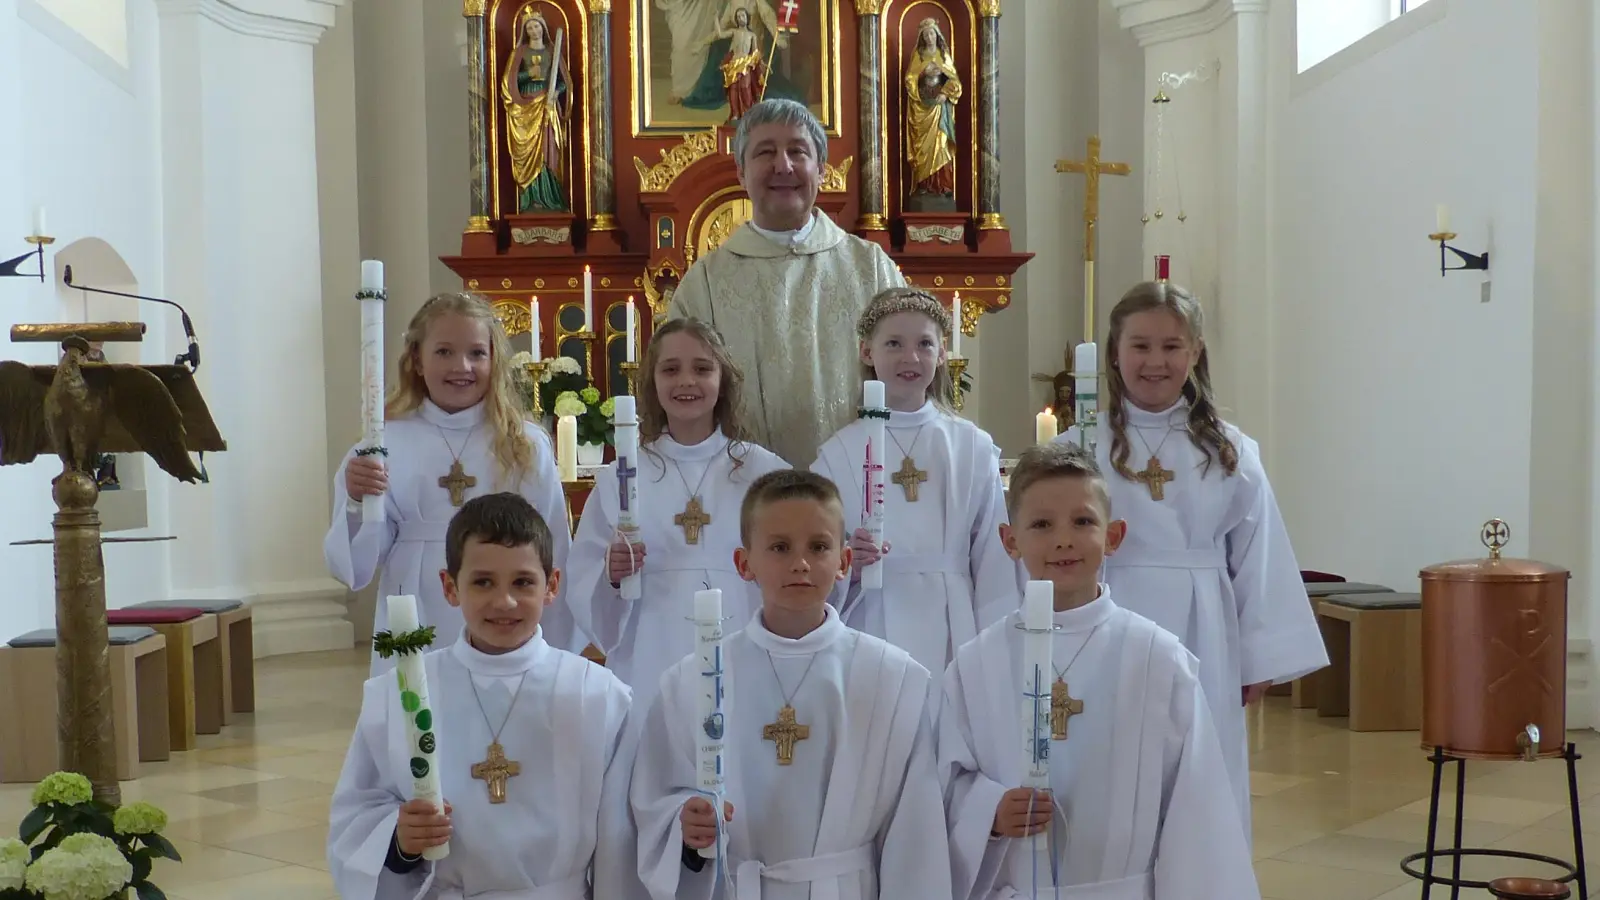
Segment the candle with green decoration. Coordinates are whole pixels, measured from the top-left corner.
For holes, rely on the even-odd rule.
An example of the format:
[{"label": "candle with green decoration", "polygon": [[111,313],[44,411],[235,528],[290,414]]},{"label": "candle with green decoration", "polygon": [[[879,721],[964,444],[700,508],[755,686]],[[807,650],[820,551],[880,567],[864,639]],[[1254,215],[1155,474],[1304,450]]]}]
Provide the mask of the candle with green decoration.
[{"label": "candle with green decoration", "polygon": [[[397,657],[396,673],[402,712],[406,719],[407,755],[414,786],[414,798],[430,802],[438,809],[443,809],[436,759],[435,721],[431,705],[423,656],[434,640],[435,628],[420,626],[415,597],[410,594],[387,597],[387,620],[390,630],[374,635],[374,649],[382,658]],[[424,850],[423,857],[432,862],[449,856],[449,845],[445,844]]]}]

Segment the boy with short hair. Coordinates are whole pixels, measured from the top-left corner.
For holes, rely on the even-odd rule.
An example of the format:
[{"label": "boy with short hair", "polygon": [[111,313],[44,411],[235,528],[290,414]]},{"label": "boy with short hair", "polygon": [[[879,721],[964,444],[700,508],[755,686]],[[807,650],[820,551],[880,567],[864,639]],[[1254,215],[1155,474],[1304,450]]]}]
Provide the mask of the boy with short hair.
[{"label": "boy with short hair", "polygon": [[[1127,527],[1112,518],[1107,489],[1093,457],[1074,444],[1046,444],[1026,450],[1012,474],[1008,502],[1010,524],[1000,527],[1006,551],[1023,562],[1031,578],[1055,585],[1051,681],[1055,685],[1052,733],[1049,792],[1022,789],[1022,733],[1017,711],[1024,689],[1020,611],[987,628],[959,650],[945,677],[939,728],[939,773],[945,781],[955,898],[991,900],[1037,896],[1102,900],[1246,900],[1261,897],[1221,750],[1198,679],[1196,661],[1175,636],[1138,615],[1116,606],[1098,575],[1104,557],[1117,550]],[[1036,862],[1036,840],[1048,850]]]},{"label": "boy with short hair", "polygon": [[[540,618],[557,596],[561,574],[553,566],[552,535],[539,513],[519,494],[501,493],[470,499],[452,518],[446,534],[446,568],[440,574],[446,599],[464,613],[464,638],[423,658],[435,717],[436,759],[445,809],[413,798],[405,715],[392,671],[367,681],[361,713],[332,804],[328,850],[331,874],[343,900],[465,900],[485,896],[536,896],[542,900],[583,900],[591,896],[590,869],[609,845],[628,845],[625,803],[629,759],[618,751],[630,705],[630,690],[603,668],[543,641]],[[499,779],[478,763],[495,755],[492,745],[504,755],[509,774]],[[437,862],[423,861],[423,850],[449,843],[449,856]],[[594,871],[597,891],[610,873]]]},{"label": "boy with short hair", "polygon": [[[736,568],[762,592],[761,614],[722,643],[726,674],[724,751],[726,802],[720,818],[697,788],[695,733],[701,680],[697,657],[690,656],[663,675],[660,694],[644,725],[630,796],[639,835],[639,873],[654,900],[681,898],[804,900],[815,897],[950,899],[951,894],[944,820],[927,707],[931,676],[904,651],[846,627],[826,601],[835,583],[849,575],[850,561],[838,488],[822,475],[782,469],[755,480],[744,498]],[[725,831],[724,859],[710,864],[696,853],[716,842],[719,827]]]}]

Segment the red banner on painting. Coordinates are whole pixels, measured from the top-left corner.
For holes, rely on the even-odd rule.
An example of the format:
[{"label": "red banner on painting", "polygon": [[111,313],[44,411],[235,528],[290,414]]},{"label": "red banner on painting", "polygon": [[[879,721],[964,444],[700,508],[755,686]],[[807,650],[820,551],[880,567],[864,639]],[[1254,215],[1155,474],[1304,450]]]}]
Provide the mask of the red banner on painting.
[{"label": "red banner on painting", "polygon": [[795,33],[799,32],[798,22],[800,9],[800,0],[782,0],[778,6],[778,27],[780,31]]}]

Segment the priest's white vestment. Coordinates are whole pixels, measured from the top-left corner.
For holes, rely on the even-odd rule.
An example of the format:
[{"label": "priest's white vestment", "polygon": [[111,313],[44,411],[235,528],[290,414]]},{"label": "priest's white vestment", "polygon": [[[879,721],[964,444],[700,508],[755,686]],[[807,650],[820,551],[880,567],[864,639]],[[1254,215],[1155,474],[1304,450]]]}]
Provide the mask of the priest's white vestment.
[{"label": "priest's white vestment", "polygon": [[867,302],[882,289],[905,285],[898,269],[881,247],[841,230],[825,213],[815,209],[811,223],[788,242],[773,239],[748,222],[733,232],[720,247],[696,260],[684,276],[671,301],[668,318],[694,317],[718,328],[744,377],[744,419],[755,441],[797,466],[810,464],[822,439],[847,423],[859,400],[859,353],[854,327]]},{"label": "priest's white vestment", "polygon": [[[1288,536],[1262,463],[1257,443],[1229,424],[1224,431],[1238,451],[1238,470],[1230,477],[1216,460],[1206,472],[1204,457],[1186,435],[1188,405],[1182,401],[1167,412],[1149,413],[1127,404],[1131,470],[1140,472],[1154,455],[1173,476],[1163,487],[1163,499],[1155,500],[1144,483],[1131,481],[1115,472],[1110,463],[1111,431],[1102,414],[1096,454],[1111,496],[1113,517],[1128,521],[1127,537],[1116,553],[1106,559],[1105,579],[1128,607],[1178,636],[1199,661],[1201,681],[1211,709],[1247,834],[1251,820],[1246,720],[1241,688],[1261,682],[1286,682],[1328,665],[1328,659]],[[1076,426],[1057,437],[1057,442],[1079,440]]]},{"label": "priest's white vestment", "polygon": [[[332,522],[324,542],[325,559],[332,576],[353,590],[365,589],[381,567],[374,632],[387,630],[387,595],[408,594],[417,596],[420,624],[436,627],[436,647],[454,640],[464,626],[462,614],[445,600],[439,574],[445,565],[445,537],[449,522],[458,509],[440,479],[449,475],[458,457],[466,475],[477,480],[463,492],[463,500],[503,490],[521,493],[545,519],[553,537],[555,568],[564,568],[571,538],[566,500],[549,437],[539,425],[527,422],[526,431],[533,444],[532,468],[519,484],[507,484],[494,455],[482,404],[451,414],[425,400],[418,413],[386,422],[388,490],[385,495],[386,522],[364,524],[359,504],[349,502],[344,470],[356,452],[352,447],[335,474]],[[574,627],[571,612],[562,597],[545,610],[542,627],[550,646],[580,651],[588,642]],[[391,670],[395,664],[373,655],[372,675]]]},{"label": "priest's white vestment", "polygon": [[[720,430],[697,445],[684,446],[665,434],[640,452],[636,475],[639,530],[636,538],[644,543],[648,554],[641,571],[641,600],[625,601],[610,581],[607,560],[611,543],[617,539],[620,496],[615,461],[599,471],[584,508],[570,555],[566,595],[579,626],[605,654],[607,667],[633,689],[640,725],[665,671],[695,650],[696,631],[692,621],[694,593],[709,587],[723,591],[724,634],[743,629],[760,605],[759,590],[739,576],[732,557],[741,544],[739,529],[741,505],[751,483],[765,473],[789,466],[763,447],[742,443],[732,447]],[[709,520],[688,531],[673,519],[684,514],[694,489]]]},{"label": "priest's white vestment", "polygon": [[[642,734],[630,795],[638,832],[640,877],[654,900],[869,900],[897,898],[950,899],[950,873],[929,713],[930,675],[904,652],[878,639],[846,628],[830,607],[824,624],[798,641],[777,637],[763,627],[759,614],[744,630],[725,638],[726,799],[734,806],[722,867],[709,863],[697,874],[684,866],[680,814],[685,802],[697,795],[696,734],[700,727],[697,702],[703,687],[697,659],[689,657],[667,672]],[[794,744],[792,765],[778,765],[776,742],[763,738],[764,727],[775,722],[787,698],[810,735]]]},{"label": "priest's white vestment", "polygon": [[[1059,808],[1049,838],[991,839],[996,809],[1005,792],[1023,783],[1023,726],[1018,710],[1024,689],[1022,631],[1015,611],[960,649],[946,674],[939,723],[939,766],[948,808],[954,892],[958,900],[999,900],[1055,896],[1048,852],[1054,851],[1062,900],[1248,900],[1261,897],[1221,751],[1197,677],[1196,661],[1175,637],[1143,617],[1116,606],[1104,585],[1101,596],[1087,606],[1054,614],[1053,667],[1064,674],[1071,698],[1083,701],[1082,712],[1067,719],[1067,739],[1050,743],[1050,785]],[[1034,865],[1035,846],[1048,849]]]},{"label": "priest's white vestment", "polygon": [[[877,565],[884,566],[883,589],[863,589],[858,583],[836,589],[834,597],[847,625],[902,647],[931,672],[942,673],[957,648],[1012,609],[1026,579],[1019,564],[1006,553],[998,529],[1007,519],[1004,493],[999,473],[999,452],[989,435],[971,422],[940,410],[931,401],[914,413],[891,412],[881,455],[885,480],[885,537],[892,548]],[[839,431],[824,444],[812,470],[833,480],[841,489],[847,533],[859,527],[865,497],[864,468],[867,428],[859,419]],[[904,485],[891,480],[903,472],[918,481]],[[913,488],[918,500],[908,499]]]},{"label": "priest's white vestment", "polygon": [[[402,875],[385,867],[401,804],[414,797],[406,723],[395,676],[387,672],[366,682],[361,714],[332,802],[327,854],[330,870],[342,900],[586,900],[591,862],[611,844],[632,845],[625,800],[631,758],[621,751],[630,705],[629,689],[603,668],[575,654],[549,647],[539,636],[509,655],[486,655],[470,647],[464,635],[454,645],[425,655],[437,745],[435,760],[444,799],[453,806],[450,856]],[[487,782],[471,776],[472,765],[485,759],[495,727],[506,758],[519,764],[521,773],[506,780],[506,803],[490,804]]]}]

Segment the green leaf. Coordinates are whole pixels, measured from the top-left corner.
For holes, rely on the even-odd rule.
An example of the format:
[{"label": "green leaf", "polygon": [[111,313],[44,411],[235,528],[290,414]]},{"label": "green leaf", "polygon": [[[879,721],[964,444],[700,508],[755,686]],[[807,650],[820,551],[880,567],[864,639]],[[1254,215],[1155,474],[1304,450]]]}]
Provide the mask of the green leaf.
[{"label": "green leaf", "polygon": [[20,825],[19,836],[22,842],[31,845],[44,831],[51,824],[51,809],[46,805],[36,807],[25,816]]},{"label": "green leaf", "polygon": [[373,637],[374,651],[382,658],[387,659],[395,655],[406,655],[419,654],[427,650],[434,643],[436,630],[434,626],[425,626],[412,631],[396,635],[388,631],[377,632]]},{"label": "green leaf", "polygon": [[166,896],[162,890],[155,885],[147,881],[138,881],[132,885],[139,900],[167,900]]},{"label": "green leaf", "polygon": [[137,851],[129,856],[133,871],[132,882],[137,883],[145,881],[150,875],[153,867],[151,858],[147,853]]},{"label": "green leaf", "polygon": [[143,836],[149,846],[163,857],[176,862],[182,862],[181,857],[176,849],[169,841],[159,834],[154,833]]}]

